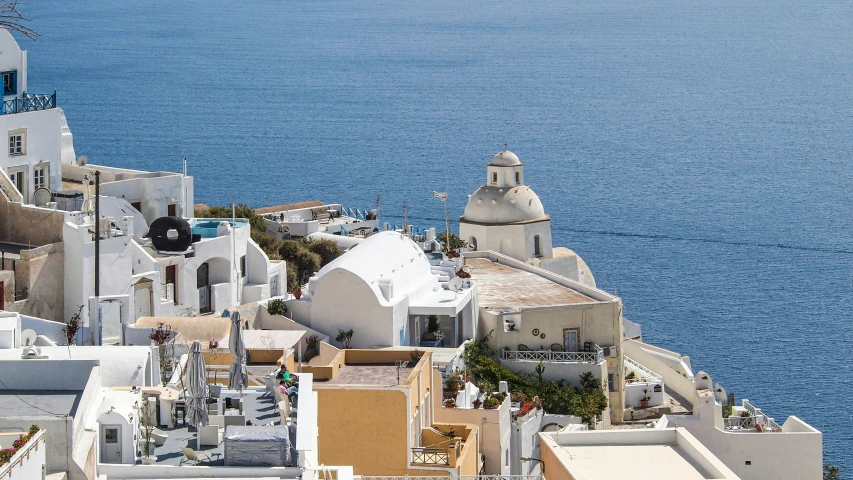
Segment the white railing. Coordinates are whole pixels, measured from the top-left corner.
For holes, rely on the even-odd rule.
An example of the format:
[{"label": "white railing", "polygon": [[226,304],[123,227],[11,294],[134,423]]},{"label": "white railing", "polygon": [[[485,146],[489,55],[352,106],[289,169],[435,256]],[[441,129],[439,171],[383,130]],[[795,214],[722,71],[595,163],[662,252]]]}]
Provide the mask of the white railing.
[{"label": "white railing", "polygon": [[174,301],[174,284],[169,283],[161,285],[161,300],[167,302]]},{"label": "white railing", "polygon": [[628,379],[626,374],[626,383],[647,382],[659,383],[663,381],[663,377],[627,356],[624,356],[624,362],[625,368],[634,374],[634,379]]},{"label": "white railing", "polygon": [[593,343],[593,351],[587,352],[564,352],[544,350],[502,350],[502,359],[513,361],[547,362],[556,363],[600,363],[604,357],[603,349]]},{"label": "white railing", "polygon": [[26,460],[30,458],[30,452],[34,449],[38,448],[39,445],[44,445],[45,441],[44,437],[45,433],[45,430],[40,430],[22,447],[16,452],[8,462],[0,466],[0,479],[10,478],[12,475],[12,469],[22,464]]},{"label": "white railing", "polygon": [[749,428],[756,428],[759,424],[765,429],[771,431],[777,431],[781,430],[781,426],[776,423],[773,418],[763,414],[761,410],[750,403],[747,399],[742,399],[742,407],[750,414],[746,417],[731,417],[724,419],[725,429],[731,429],[738,428],[742,429]]}]

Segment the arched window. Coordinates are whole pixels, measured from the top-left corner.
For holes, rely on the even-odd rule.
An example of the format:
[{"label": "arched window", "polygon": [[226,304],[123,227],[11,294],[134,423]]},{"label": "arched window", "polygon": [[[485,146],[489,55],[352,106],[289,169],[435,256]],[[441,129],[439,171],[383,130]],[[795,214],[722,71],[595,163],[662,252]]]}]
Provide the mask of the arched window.
[{"label": "arched window", "polygon": [[477,241],[476,237],[470,237],[467,242],[472,251],[476,251],[478,250],[477,245]]}]

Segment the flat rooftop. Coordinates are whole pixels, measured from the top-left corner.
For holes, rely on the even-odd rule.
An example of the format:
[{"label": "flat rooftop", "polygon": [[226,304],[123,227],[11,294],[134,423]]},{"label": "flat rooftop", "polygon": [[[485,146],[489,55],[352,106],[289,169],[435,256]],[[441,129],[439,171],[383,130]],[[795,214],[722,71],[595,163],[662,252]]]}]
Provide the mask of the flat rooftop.
[{"label": "flat rooftop", "polygon": [[581,446],[561,447],[557,454],[559,458],[577,480],[623,480],[629,478],[633,480],[656,480],[668,478],[683,480],[703,480],[714,477],[706,477],[687,459],[682,454],[679,448],[674,445],[602,445],[600,446]]},{"label": "flat rooftop", "polygon": [[540,307],[597,302],[598,301],[575,290],[556,283],[533,273],[497,263],[484,258],[466,258],[466,264],[470,266],[472,278],[477,284],[480,305],[486,307]]},{"label": "flat rooftop", "polygon": [[0,390],[0,416],[5,417],[28,416],[26,417],[39,416],[64,415],[72,416],[76,413],[83,391],[47,390]]},{"label": "flat rooftop", "polygon": [[405,385],[408,378],[413,369],[408,367],[406,363],[398,369],[396,363],[381,363],[379,364],[347,364],[342,367],[334,378],[325,382],[315,380],[315,384],[354,385],[364,385],[387,386]]}]

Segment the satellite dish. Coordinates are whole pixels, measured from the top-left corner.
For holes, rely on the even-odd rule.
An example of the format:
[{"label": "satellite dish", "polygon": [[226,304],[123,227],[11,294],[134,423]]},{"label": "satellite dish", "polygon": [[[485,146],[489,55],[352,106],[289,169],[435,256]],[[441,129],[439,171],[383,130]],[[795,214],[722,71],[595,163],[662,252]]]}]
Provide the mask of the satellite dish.
[{"label": "satellite dish", "polygon": [[52,201],[52,193],[48,188],[44,187],[40,187],[35,190],[33,197],[33,204],[40,207],[44,207]]},{"label": "satellite dish", "polygon": [[38,334],[34,330],[30,329],[26,329],[22,331],[21,338],[21,346],[33,346]]},{"label": "satellite dish", "polygon": [[714,392],[716,400],[722,404],[726,404],[728,399],[727,394],[725,390],[719,383],[714,383]]},{"label": "satellite dish", "polygon": [[88,160],[87,156],[83,155],[82,155],[78,157],[77,160],[78,165],[83,166],[87,165],[88,161]]}]

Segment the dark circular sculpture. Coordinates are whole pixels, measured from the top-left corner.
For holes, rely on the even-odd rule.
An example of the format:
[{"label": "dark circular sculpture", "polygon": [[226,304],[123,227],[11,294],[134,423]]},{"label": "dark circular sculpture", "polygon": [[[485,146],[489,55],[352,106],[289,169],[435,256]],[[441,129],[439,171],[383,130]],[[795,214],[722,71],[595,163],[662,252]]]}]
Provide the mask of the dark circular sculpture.
[{"label": "dark circular sculpture", "polygon": [[192,243],[192,229],[187,221],[179,217],[160,217],[150,224],[148,235],[157,251],[178,252],[183,252],[187,250]]}]

